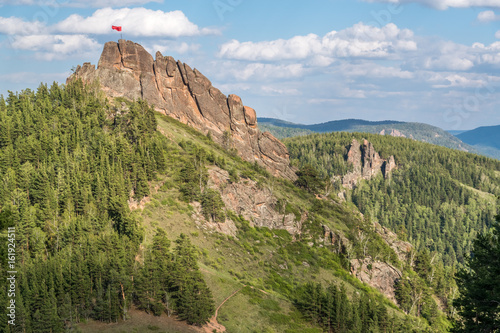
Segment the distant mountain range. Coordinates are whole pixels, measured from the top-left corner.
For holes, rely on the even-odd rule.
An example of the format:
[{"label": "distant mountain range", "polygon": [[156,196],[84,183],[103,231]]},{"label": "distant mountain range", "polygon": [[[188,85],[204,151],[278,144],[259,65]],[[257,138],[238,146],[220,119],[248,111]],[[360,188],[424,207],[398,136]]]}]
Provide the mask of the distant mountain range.
[{"label": "distant mountain range", "polygon": [[420,141],[450,148],[484,155],[495,158],[500,159],[500,126],[487,127],[483,127],[470,131],[446,131],[438,127],[422,123],[392,121],[388,120],[384,121],[369,121],[357,119],[350,119],[333,121],[317,124],[310,125],[298,124],[274,118],[258,118],[258,126],[263,131],[268,131],[275,136],[281,139],[283,138],[314,133],[335,132],[343,131],[348,132],[363,132],[375,134],[389,135],[396,137],[405,137]]},{"label": "distant mountain range", "polygon": [[495,126],[490,126],[480,127],[473,130],[467,131],[456,135],[459,139],[468,144],[472,146],[477,150],[487,155],[500,159],[500,125]]}]

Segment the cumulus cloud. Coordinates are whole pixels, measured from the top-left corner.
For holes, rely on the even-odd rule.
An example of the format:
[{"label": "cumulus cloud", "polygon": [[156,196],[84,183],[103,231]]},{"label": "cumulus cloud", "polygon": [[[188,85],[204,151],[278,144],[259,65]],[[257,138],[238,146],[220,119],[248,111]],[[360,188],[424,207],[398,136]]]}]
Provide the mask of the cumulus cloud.
[{"label": "cumulus cloud", "polygon": [[174,52],[179,54],[194,53],[198,52],[202,45],[195,43],[190,43],[182,42],[171,40],[167,40],[163,41],[157,42],[150,47],[146,47],[146,50],[152,54],[159,50],[163,54],[168,54]]},{"label": "cumulus cloud", "polygon": [[430,82],[437,82],[431,86],[434,88],[477,88],[484,87],[487,82],[484,78],[477,77],[477,75],[466,74],[446,73],[433,73],[428,80]]},{"label": "cumulus cloud", "polygon": [[32,5],[41,6],[64,7],[91,7],[95,8],[116,7],[123,7],[135,5],[142,5],[153,2],[160,3],[163,1],[161,0],[89,0],[71,0],[73,1],[65,0],[0,0],[0,5]]},{"label": "cumulus cloud", "polygon": [[271,86],[266,86],[268,85],[260,87],[263,93],[264,91],[264,94],[274,96],[279,95],[283,95],[288,96],[292,95],[294,96],[301,95],[301,93],[298,89],[294,88],[290,88]]},{"label": "cumulus cloud", "polygon": [[500,2],[497,0],[364,0],[367,2],[377,2],[397,4],[413,3],[417,3],[441,10],[445,10],[449,8],[459,8],[482,7],[489,7],[500,8]]},{"label": "cumulus cloud", "polygon": [[477,19],[479,22],[486,23],[499,20],[500,18],[500,17],[496,15],[493,11],[489,10],[488,11],[484,11],[479,13],[477,17]]},{"label": "cumulus cloud", "polygon": [[384,66],[371,62],[362,62],[364,63],[348,64],[343,64],[339,68],[346,77],[354,77],[377,78],[391,78],[410,79],[414,78],[414,73],[407,71],[401,69],[393,66]]},{"label": "cumulus cloud", "polygon": [[310,58],[316,64],[330,65],[335,58],[357,57],[366,58],[393,58],[398,52],[413,51],[417,49],[417,44],[413,39],[413,31],[406,29],[400,30],[396,25],[391,23],[381,28],[359,23],[351,27],[338,32],[333,30],[322,37],[315,34],[310,34],[303,36],[296,36],[286,40],[282,39],[260,42],[242,42],[235,40],[225,43],[220,47],[219,56],[223,58],[239,60],[260,61],[274,61],[295,59],[300,60]]},{"label": "cumulus cloud", "polygon": [[174,38],[182,36],[191,36],[211,34],[215,34],[219,32],[218,30],[209,28],[200,28],[189,20],[182,11],[176,11],[166,12],[159,10],[156,11],[144,8],[123,8],[119,9],[105,8],[95,11],[91,16],[85,17],[75,14],[72,15],[51,27],[55,31],[65,33],[109,34],[111,31],[111,25],[121,25],[125,34],[133,36],[145,36],[149,37],[158,36]]},{"label": "cumulus cloud", "polygon": [[458,72],[480,70],[491,70],[500,66],[500,42],[495,42],[489,45],[485,45],[481,43],[475,43],[469,46],[448,41],[436,40],[428,40],[420,42],[421,48],[421,52],[417,52],[405,61],[403,67],[408,70],[454,71]]},{"label": "cumulus cloud", "polygon": [[0,34],[11,35],[20,35],[39,34],[46,30],[46,26],[41,22],[37,21],[31,22],[24,21],[23,19],[16,17],[10,17],[6,18],[4,17],[0,17]]},{"label": "cumulus cloud", "polygon": [[[111,25],[121,25],[126,36],[159,37],[174,38],[186,36],[195,36],[220,33],[217,29],[201,28],[193,23],[180,11],[165,12],[160,10],[155,11],[143,8],[125,8],[119,9],[105,8],[96,10],[92,15],[85,17],[74,14],[59,22],[52,25],[47,25],[38,20],[28,21],[18,17],[0,17],[0,34],[9,35],[10,47],[20,50],[34,51],[39,59],[49,60],[60,59],[70,55],[82,56],[91,54],[102,46],[90,35],[117,34],[111,29]],[[181,54],[195,52],[200,48],[200,44],[192,44],[169,40],[154,43],[152,52],[157,50],[166,51],[174,51]]]},{"label": "cumulus cloud", "polygon": [[302,77],[310,70],[300,63],[278,64],[271,64],[258,62],[252,63],[242,63],[238,61],[219,61],[214,65],[218,69],[214,71],[214,67],[209,68],[205,73],[219,81],[234,81],[242,84],[246,81],[263,81],[273,79],[290,79]]},{"label": "cumulus cloud", "polygon": [[65,19],[53,25],[47,26],[43,23],[37,20],[27,21],[17,17],[0,17],[0,34],[15,35],[28,35],[52,33],[67,34],[108,34],[113,33],[111,26],[116,25],[122,26],[124,33],[131,36],[160,37],[176,38],[183,36],[192,36],[212,34],[218,34],[220,30],[209,28],[200,28],[189,20],[182,11],[176,11],[166,12],[159,10],[156,11],[144,8],[123,8],[119,9],[105,8],[96,10],[91,16],[83,17],[77,14],[71,15]]},{"label": "cumulus cloud", "polygon": [[26,36],[15,36],[11,42],[12,47],[21,50],[35,51],[36,57],[42,60],[54,60],[66,58],[69,56],[74,56],[83,57],[99,50],[101,46],[97,41],[84,35],[30,35]]}]

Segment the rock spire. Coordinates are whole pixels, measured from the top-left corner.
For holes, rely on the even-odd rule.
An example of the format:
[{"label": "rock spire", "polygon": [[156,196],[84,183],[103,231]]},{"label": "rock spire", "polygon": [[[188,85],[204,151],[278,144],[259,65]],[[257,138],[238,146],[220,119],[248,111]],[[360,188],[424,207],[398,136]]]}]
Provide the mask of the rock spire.
[{"label": "rock spire", "polygon": [[243,105],[241,98],[235,95],[226,96],[218,89],[212,86],[211,82],[199,71],[169,56],[163,56],[160,52],[156,52],[155,60],[140,44],[121,39],[117,42],[106,42],[97,67],[88,63],[78,66],[68,80],[81,78],[85,83],[98,80],[105,93],[111,98],[122,97],[132,100],[143,99],[153,105],[157,111],[172,117],[206,134],[210,133],[214,141],[224,146],[236,149],[240,157],[252,163],[255,161],[274,175],[294,180],[296,176],[289,164],[289,157],[287,149],[281,142],[269,133],[258,131],[255,110]]}]

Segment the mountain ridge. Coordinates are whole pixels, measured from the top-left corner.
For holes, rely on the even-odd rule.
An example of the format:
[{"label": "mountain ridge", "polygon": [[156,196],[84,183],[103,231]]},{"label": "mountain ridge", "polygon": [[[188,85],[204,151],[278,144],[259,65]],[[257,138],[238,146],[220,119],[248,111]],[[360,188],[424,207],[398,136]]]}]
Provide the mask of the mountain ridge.
[{"label": "mountain ridge", "polygon": [[474,147],[478,150],[482,151],[500,160],[500,124],[495,126],[482,126],[475,129],[455,135],[464,142]]},{"label": "mountain ridge", "polygon": [[155,110],[172,117],[212,137],[214,141],[229,149],[235,149],[237,154],[249,162],[255,162],[263,166],[271,173],[291,180],[295,179],[295,174],[289,163],[287,148],[271,134],[259,131],[255,110],[242,104],[241,97],[234,95],[224,96],[203,74],[170,56],[165,57],[157,51],[155,60],[140,44],[121,39],[117,42],[107,42],[104,47],[97,66],[86,63],[79,65],[67,81],[81,79],[85,82],[98,81],[104,92],[111,98],[122,97],[131,100],[143,99],[155,106]]},{"label": "mountain ridge", "polygon": [[[350,132],[364,132],[374,134],[388,135],[398,137],[404,137],[445,147],[478,154],[482,154],[489,157],[497,157],[483,150],[478,147],[474,147],[462,141],[456,136],[438,127],[423,123],[394,121],[390,120],[378,121],[370,121],[358,119],[348,119],[325,122],[324,123],[308,125],[292,123],[273,118],[264,118],[258,117],[259,125],[262,130],[266,130],[281,139],[291,136],[304,135],[314,133],[337,132],[341,131]],[[289,128],[294,130],[287,130]]]}]

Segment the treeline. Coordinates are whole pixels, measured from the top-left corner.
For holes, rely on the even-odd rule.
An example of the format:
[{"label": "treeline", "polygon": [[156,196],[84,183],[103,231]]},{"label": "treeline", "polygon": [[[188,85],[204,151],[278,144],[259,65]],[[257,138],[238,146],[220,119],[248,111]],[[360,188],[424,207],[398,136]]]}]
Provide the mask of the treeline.
[{"label": "treeline", "polygon": [[346,174],[351,166],[346,161],[346,154],[353,138],[360,140],[367,138],[384,159],[394,155],[398,169],[394,171],[391,178],[387,180],[380,176],[368,182],[362,182],[350,194],[350,198],[363,214],[371,216],[376,221],[398,233],[402,239],[408,240],[414,244],[419,252],[427,247],[432,253],[442,254],[439,259],[446,265],[452,265],[458,262],[463,262],[463,254],[470,252],[470,245],[477,232],[487,229],[496,214],[496,196],[500,195],[500,162],[492,159],[402,138],[396,138],[370,134],[348,133],[328,133],[288,139],[284,141],[289,149],[292,160],[300,166],[311,165],[324,177],[341,176]]},{"label": "treeline", "polygon": [[[0,323],[3,332],[65,332],[73,328],[75,323],[90,319],[106,322],[113,322],[127,318],[127,312],[132,305],[153,315],[174,314],[191,324],[203,324],[210,318],[214,311],[212,296],[203,279],[196,262],[198,253],[186,236],[182,235],[177,239],[174,251],[169,250],[170,243],[163,230],[159,229],[153,239],[153,244],[146,249],[144,256],[144,264],[135,261],[136,250],[131,242],[115,233],[101,236],[90,236],[80,229],[80,234],[73,244],[44,260],[31,260],[19,264],[15,302],[16,308],[15,326],[7,325],[8,317],[3,313]],[[9,298],[2,297],[2,309],[7,309]],[[2,280],[7,277],[3,271]]]},{"label": "treeline", "polygon": [[[53,84],[50,88],[42,84],[36,91],[26,90],[16,94],[10,92],[6,99],[0,98],[0,229],[3,244],[7,227],[15,226],[18,280],[16,326],[6,326],[6,270],[0,270],[0,282],[2,306],[0,325],[5,332],[17,331],[30,332],[62,332],[81,320],[91,318],[104,321],[115,321],[126,316],[127,310],[133,303],[155,314],[174,311],[187,322],[200,324],[208,320],[213,310],[211,296],[196,266],[196,252],[186,237],[179,238],[172,253],[168,248],[168,241],[163,231],[158,231],[152,247],[144,256],[144,264],[135,261],[144,232],[137,220],[130,214],[128,203],[129,198],[140,199],[149,194],[149,182],[165,171],[172,146],[165,137],[156,131],[156,120],[153,109],[142,101],[125,104],[118,108],[109,103],[96,87],[83,85],[80,80],[64,86]],[[1,265],[5,268],[7,257],[2,246]],[[156,258],[162,256],[161,266],[156,266]],[[160,278],[157,271],[169,272]]]},{"label": "treeline", "polygon": [[344,287],[339,288],[335,285],[330,285],[325,288],[319,283],[310,283],[297,287],[294,294],[294,304],[307,319],[323,328],[325,332],[345,333],[358,332],[418,332],[422,331],[415,328],[417,325],[407,317],[403,320],[393,314],[389,314],[386,306],[364,293],[359,294],[349,298]]}]

